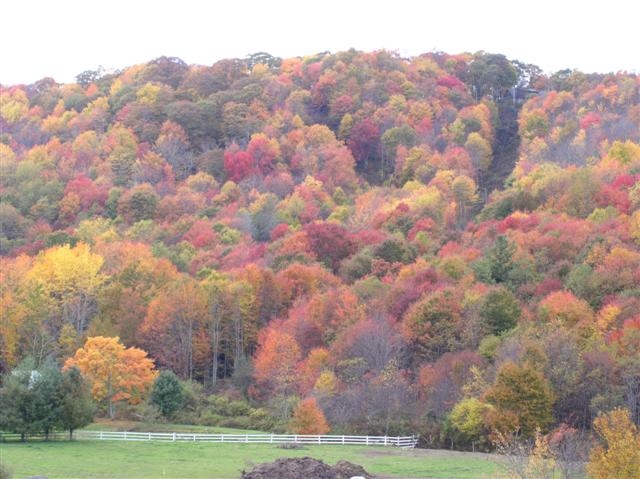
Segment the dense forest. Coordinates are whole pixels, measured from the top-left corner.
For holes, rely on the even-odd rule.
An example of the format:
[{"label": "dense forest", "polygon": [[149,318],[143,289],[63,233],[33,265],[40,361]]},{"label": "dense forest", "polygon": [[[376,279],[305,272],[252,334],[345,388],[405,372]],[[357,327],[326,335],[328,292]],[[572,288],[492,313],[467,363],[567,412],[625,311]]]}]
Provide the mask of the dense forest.
[{"label": "dense forest", "polygon": [[[166,56],[113,73],[83,71],[73,84],[58,84],[48,77],[30,85],[0,87],[0,370],[7,386],[20,368],[77,367],[90,378],[99,414],[172,416],[176,420],[282,429],[292,417],[316,414],[334,432],[395,434],[416,432],[426,446],[489,447],[495,433],[516,431],[528,438],[537,431],[587,431],[599,413],[625,407],[634,423],[640,422],[640,76],[632,74],[589,74],[567,70],[546,76],[538,67],[495,54],[424,54],[410,59],[385,51],[350,51],[284,59],[261,53],[200,67]],[[182,388],[179,407],[157,398],[177,384]],[[109,356],[115,377],[94,366]]]}]

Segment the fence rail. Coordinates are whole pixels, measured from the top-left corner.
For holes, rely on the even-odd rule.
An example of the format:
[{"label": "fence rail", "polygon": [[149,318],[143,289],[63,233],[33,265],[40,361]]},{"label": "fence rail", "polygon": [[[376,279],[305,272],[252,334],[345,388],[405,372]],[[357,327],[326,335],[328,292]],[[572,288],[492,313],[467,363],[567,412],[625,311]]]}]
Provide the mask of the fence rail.
[{"label": "fence rail", "polygon": [[415,448],[418,438],[414,436],[357,436],[335,435],[292,435],[270,434],[210,434],[176,433],[126,432],[78,430],[75,434],[76,439],[83,440],[146,441],[167,441],[171,442],[182,441],[196,442],[257,443],[286,444],[321,444],[344,445],[393,446],[407,448]]},{"label": "fence rail", "polygon": [[[43,433],[39,433],[25,434],[25,440],[34,441],[42,441],[65,440],[69,439],[69,433],[61,431],[56,431],[54,432],[50,432],[48,436]],[[18,433],[8,433],[0,431],[0,442],[14,442],[22,440],[22,435]]]}]

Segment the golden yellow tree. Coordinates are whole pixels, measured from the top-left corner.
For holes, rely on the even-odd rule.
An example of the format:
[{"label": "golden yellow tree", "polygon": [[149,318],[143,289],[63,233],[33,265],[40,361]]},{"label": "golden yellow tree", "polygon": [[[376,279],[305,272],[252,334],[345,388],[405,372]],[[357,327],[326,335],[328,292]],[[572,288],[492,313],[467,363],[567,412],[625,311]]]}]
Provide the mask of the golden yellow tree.
[{"label": "golden yellow tree", "polygon": [[68,369],[74,366],[78,367],[84,376],[91,382],[94,400],[105,404],[110,418],[115,418],[115,403],[119,401],[126,401],[132,404],[137,404],[143,399],[153,382],[157,374],[152,360],[148,358],[146,352],[137,348],[125,348],[120,342],[118,337],[108,337],[99,336],[88,338],[83,348],[78,349],[73,357],[69,358],[65,363],[64,368]]},{"label": "golden yellow tree", "polygon": [[593,427],[602,440],[602,444],[597,446],[592,450],[587,470],[595,479],[636,479],[640,477],[640,433],[636,424],[632,423],[629,411],[625,409],[616,409],[598,417],[594,420]]},{"label": "golden yellow tree", "polygon": [[494,383],[485,394],[485,400],[494,407],[489,416],[489,422],[493,429],[499,432],[508,433],[516,431],[526,438],[533,437],[537,429],[546,430],[553,422],[553,410],[554,396],[549,383],[543,374],[530,365],[520,366],[510,362],[505,362],[500,368]]},{"label": "golden yellow tree", "polygon": [[95,309],[95,297],[107,277],[100,272],[103,264],[103,257],[90,251],[90,247],[82,242],[73,247],[66,245],[58,246],[44,250],[37,258],[26,278],[50,300],[55,313],[59,315],[62,321],[58,326],[58,333],[63,324],[68,323],[73,326],[78,337],[84,332]]}]

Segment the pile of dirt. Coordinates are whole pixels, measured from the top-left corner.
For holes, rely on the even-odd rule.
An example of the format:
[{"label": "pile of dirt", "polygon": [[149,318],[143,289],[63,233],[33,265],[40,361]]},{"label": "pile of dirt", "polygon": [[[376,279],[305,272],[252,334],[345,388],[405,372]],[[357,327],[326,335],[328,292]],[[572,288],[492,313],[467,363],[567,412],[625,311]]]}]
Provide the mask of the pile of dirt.
[{"label": "pile of dirt", "polygon": [[319,460],[308,457],[300,458],[283,458],[271,463],[258,464],[251,472],[241,474],[242,479],[349,479],[353,477],[359,477],[370,479],[374,477],[366,472],[361,466],[350,463],[346,461],[340,461],[335,466],[331,466]]}]

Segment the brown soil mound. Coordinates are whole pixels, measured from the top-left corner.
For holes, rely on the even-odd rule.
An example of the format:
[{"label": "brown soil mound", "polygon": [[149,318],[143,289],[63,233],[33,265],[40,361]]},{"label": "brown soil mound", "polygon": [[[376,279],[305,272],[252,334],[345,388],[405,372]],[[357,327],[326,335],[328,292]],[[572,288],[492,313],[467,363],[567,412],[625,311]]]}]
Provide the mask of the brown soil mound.
[{"label": "brown soil mound", "polygon": [[258,465],[250,472],[242,474],[242,479],[350,479],[351,477],[360,476],[369,479],[374,477],[366,472],[362,467],[345,461],[340,461],[334,466],[330,466],[319,460],[308,457],[301,458],[283,458],[271,463],[266,463]]}]

